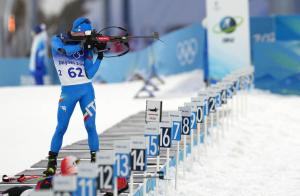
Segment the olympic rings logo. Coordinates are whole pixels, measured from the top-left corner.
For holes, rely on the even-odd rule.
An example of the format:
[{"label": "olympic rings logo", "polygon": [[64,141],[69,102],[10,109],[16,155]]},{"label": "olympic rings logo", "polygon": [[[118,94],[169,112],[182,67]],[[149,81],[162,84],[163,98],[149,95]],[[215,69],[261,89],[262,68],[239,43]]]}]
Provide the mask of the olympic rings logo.
[{"label": "olympic rings logo", "polygon": [[80,51],[73,53],[73,57],[76,59],[78,59],[83,56],[84,56],[84,53],[82,49],[81,51]]},{"label": "olympic rings logo", "polygon": [[198,50],[198,43],[196,38],[191,38],[186,40],[185,40],[178,43],[177,45],[177,49],[176,54],[177,52],[177,58],[180,64],[180,65],[184,66],[186,65],[190,65],[194,63]]}]

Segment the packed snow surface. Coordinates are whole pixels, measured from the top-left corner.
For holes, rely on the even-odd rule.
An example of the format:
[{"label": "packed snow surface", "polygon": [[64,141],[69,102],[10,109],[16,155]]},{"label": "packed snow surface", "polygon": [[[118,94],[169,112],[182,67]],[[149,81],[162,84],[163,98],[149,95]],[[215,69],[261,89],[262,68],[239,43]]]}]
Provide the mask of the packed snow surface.
[{"label": "packed snow surface", "polygon": [[[300,97],[294,96],[280,96],[257,90],[253,90],[248,96],[247,114],[235,119],[218,143],[208,146],[206,150],[202,149],[199,154],[194,154],[195,162],[189,158],[184,164],[180,163],[178,187],[176,192],[173,187],[174,180],[169,181],[168,195],[231,196],[231,195],[250,196],[256,195],[261,196],[285,195],[296,196],[300,195],[300,109]],[[44,87],[28,87],[0,88],[1,113],[0,134],[0,175],[7,174],[14,174],[28,168],[34,163],[46,157],[56,124],[56,113],[60,90],[60,86],[48,86]],[[130,83],[104,85],[95,84],[97,112],[97,129],[99,133],[103,131],[128,116],[145,109],[145,99],[133,99],[133,97],[142,84],[140,81]],[[175,110],[185,102],[189,101],[191,97],[196,95],[197,90],[202,88],[200,70],[188,73],[165,78],[166,84],[159,86],[161,90],[156,98],[164,101],[163,110]],[[64,141],[64,145],[70,144],[87,137],[84,127],[81,111],[77,105],[71,120]],[[165,190],[160,190],[161,194],[165,194]]]},{"label": "packed snow surface", "polygon": [[[60,93],[60,86],[45,86],[41,87],[18,87],[0,88],[0,106],[1,110],[0,117],[1,121],[0,126],[0,153],[1,157],[0,166],[0,177],[4,174],[13,175],[26,169],[30,168],[30,166],[42,159],[45,159],[49,151],[51,139],[56,127],[57,119],[57,110]],[[145,110],[146,106],[146,99],[135,99],[133,98],[137,91],[143,86],[143,82],[129,82],[131,83],[109,84],[94,84],[97,111],[96,118],[96,127],[99,134],[125,118],[138,112]],[[159,97],[155,97],[164,101],[164,110],[176,110],[178,106],[185,101],[189,101],[190,97],[202,87],[202,71],[194,71],[192,72],[178,75],[165,78],[166,85],[159,85],[160,92],[155,93]],[[82,113],[78,103],[70,120],[69,126],[64,137],[63,146],[71,144],[83,139],[87,139],[87,134],[84,125]],[[186,87],[182,86],[179,90],[175,86],[186,85]]]},{"label": "packed snow surface", "polygon": [[[300,97],[287,97],[259,91],[254,91],[249,94],[248,103],[247,115],[233,122],[225,133],[225,137],[220,140],[218,144],[209,145],[206,151],[202,148],[201,153],[194,155],[199,159],[193,162],[189,160],[184,164],[180,165],[179,173],[178,190],[169,193],[169,195],[192,196],[251,196],[255,195],[260,196],[300,196],[300,117]],[[184,173],[182,167],[186,168]]]}]

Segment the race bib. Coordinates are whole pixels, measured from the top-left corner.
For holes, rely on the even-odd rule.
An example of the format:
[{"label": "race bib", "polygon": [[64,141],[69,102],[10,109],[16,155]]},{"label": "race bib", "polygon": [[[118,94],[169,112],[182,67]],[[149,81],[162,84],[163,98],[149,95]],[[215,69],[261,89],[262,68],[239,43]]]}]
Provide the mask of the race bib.
[{"label": "race bib", "polygon": [[87,78],[85,71],[84,64],[84,56],[83,51],[79,51],[81,52],[77,52],[70,56],[65,56],[59,55],[61,56],[54,57],[54,61],[58,76],[60,80],[62,86],[74,85],[78,84],[82,84],[86,83],[91,82],[91,80]]}]

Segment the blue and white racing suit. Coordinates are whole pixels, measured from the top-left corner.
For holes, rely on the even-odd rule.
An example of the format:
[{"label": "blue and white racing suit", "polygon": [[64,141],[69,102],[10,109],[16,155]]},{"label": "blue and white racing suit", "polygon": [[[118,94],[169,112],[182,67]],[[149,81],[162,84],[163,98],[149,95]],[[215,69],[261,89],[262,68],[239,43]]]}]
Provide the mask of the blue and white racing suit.
[{"label": "blue and white racing suit", "polygon": [[58,153],[62,145],[63,137],[67,129],[69,121],[77,102],[79,102],[84,117],[84,122],[88,135],[88,143],[91,151],[99,151],[99,141],[96,129],[95,122],[96,111],[94,90],[92,84],[91,79],[95,74],[100,66],[101,60],[97,58],[93,63],[93,50],[85,50],[81,48],[80,44],[64,44],[62,36],[54,36],[51,41],[52,45],[52,53],[54,62],[61,84],[61,95],[59,100],[57,117],[58,123],[53,137],[51,143],[51,151],[57,153]]}]

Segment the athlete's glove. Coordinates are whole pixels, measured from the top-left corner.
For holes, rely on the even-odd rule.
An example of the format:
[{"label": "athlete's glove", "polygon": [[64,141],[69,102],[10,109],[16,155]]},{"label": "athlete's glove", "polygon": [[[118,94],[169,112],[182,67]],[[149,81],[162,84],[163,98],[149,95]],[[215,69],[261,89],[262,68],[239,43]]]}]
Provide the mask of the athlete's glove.
[{"label": "athlete's glove", "polygon": [[90,39],[86,39],[86,40],[83,45],[84,50],[90,50],[94,48],[94,44]]},{"label": "athlete's glove", "polygon": [[101,60],[103,59],[104,55],[103,53],[106,49],[106,43],[98,43],[96,47],[97,48],[97,52],[98,56],[97,58]]}]

